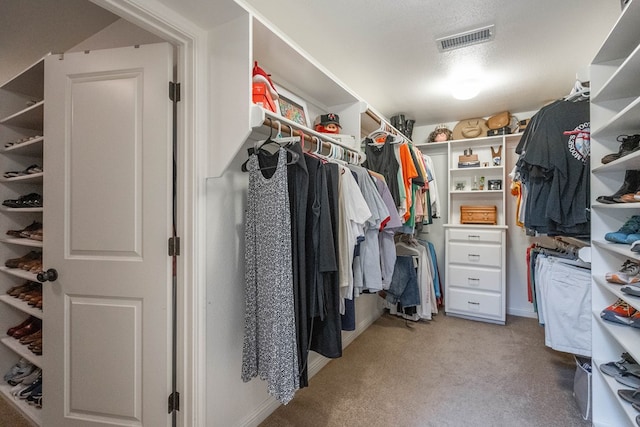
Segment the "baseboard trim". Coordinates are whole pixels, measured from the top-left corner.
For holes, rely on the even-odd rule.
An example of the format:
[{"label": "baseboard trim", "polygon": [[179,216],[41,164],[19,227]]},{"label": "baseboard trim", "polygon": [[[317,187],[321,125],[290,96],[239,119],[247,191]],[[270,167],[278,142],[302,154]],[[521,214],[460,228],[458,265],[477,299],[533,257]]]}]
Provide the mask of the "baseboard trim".
[{"label": "baseboard trim", "polygon": [[507,312],[508,315],[512,315],[520,317],[537,318],[537,313],[534,312],[530,310],[522,309],[508,309]]}]

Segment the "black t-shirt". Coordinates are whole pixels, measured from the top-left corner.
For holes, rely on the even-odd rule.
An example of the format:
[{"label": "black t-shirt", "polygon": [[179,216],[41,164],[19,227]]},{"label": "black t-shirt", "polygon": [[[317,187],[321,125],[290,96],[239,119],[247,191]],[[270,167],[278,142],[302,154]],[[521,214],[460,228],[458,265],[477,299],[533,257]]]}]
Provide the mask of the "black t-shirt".
[{"label": "black t-shirt", "polygon": [[545,223],[543,217],[553,222],[555,229],[559,232],[564,229],[572,230],[577,226],[588,222],[590,163],[590,132],[589,103],[585,101],[578,102],[560,101],[547,109],[527,143],[523,161],[532,168],[537,166],[539,174],[548,178],[544,180],[544,190],[534,186],[530,188],[527,211],[533,217],[528,220],[533,224]]}]

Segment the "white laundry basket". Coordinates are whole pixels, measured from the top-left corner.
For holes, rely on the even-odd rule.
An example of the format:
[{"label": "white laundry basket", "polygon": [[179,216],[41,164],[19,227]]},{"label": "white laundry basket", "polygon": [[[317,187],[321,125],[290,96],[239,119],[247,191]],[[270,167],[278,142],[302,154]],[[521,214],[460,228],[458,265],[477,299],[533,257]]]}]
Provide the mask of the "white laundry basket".
[{"label": "white laundry basket", "polygon": [[591,420],[592,410],[591,404],[592,396],[591,392],[592,384],[591,360],[592,359],[574,355],[576,365],[576,369],[574,377],[574,383],[573,394],[576,400],[582,416],[586,420]]}]

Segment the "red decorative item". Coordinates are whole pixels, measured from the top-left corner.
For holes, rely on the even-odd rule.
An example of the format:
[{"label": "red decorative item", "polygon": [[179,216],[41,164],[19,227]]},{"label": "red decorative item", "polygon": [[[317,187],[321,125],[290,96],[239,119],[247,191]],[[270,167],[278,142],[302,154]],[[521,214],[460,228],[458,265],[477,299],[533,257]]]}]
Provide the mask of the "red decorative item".
[{"label": "red decorative item", "polygon": [[268,88],[272,99],[277,100],[279,96],[275,87],[273,83],[270,78],[270,75],[265,72],[262,68],[258,66],[258,62],[255,60],[253,71],[252,81],[255,83],[265,83],[267,88]]},{"label": "red decorative item", "polygon": [[252,97],[253,103],[257,104],[270,111],[277,113],[277,109],[276,104],[273,99],[270,92],[267,87],[268,85],[265,83],[257,83],[253,82],[253,92]]}]

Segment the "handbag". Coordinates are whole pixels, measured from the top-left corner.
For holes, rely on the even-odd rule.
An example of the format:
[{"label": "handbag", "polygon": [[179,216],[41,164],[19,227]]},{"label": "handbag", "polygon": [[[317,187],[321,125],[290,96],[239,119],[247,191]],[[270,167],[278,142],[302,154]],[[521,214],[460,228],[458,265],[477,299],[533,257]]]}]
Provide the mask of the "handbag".
[{"label": "handbag", "polygon": [[505,127],[509,125],[511,120],[511,116],[509,112],[505,111],[490,117],[486,122],[489,129],[493,130],[498,129]]}]

